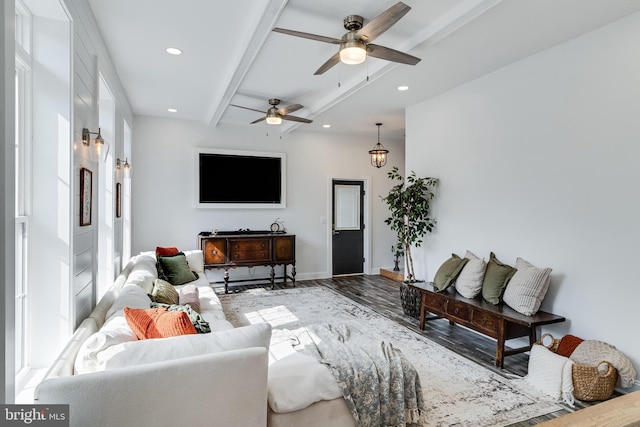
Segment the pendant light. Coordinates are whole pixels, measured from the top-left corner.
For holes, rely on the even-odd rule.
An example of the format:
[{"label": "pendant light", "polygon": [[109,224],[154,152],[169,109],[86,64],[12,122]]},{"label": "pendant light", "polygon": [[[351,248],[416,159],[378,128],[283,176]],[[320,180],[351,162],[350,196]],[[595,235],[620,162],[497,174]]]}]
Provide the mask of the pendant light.
[{"label": "pendant light", "polygon": [[377,167],[375,168],[380,168],[386,164],[387,160],[387,155],[389,151],[382,146],[380,142],[380,127],[383,123],[375,123],[378,128],[378,141],[372,150],[368,151],[371,157],[371,165]]}]

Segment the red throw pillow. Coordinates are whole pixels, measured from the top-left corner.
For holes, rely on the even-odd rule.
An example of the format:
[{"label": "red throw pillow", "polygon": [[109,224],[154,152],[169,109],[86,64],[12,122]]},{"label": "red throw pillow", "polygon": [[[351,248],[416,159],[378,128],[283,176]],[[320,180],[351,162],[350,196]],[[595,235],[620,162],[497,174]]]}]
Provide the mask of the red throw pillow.
[{"label": "red throw pillow", "polygon": [[179,250],[175,247],[156,247],[156,256],[166,256],[164,257],[170,256],[174,256],[178,254]]},{"label": "red throw pillow", "polygon": [[578,345],[584,341],[584,340],[578,337],[571,335],[566,335],[562,337],[558,345],[557,354],[565,357],[569,357],[573,352]]},{"label": "red throw pillow", "polygon": [[139,340],[154,338],[162,338],[190,334],[196,334],[197,332],[187,313],[183,311],[170,312],[165,308],[140,309],[124,307],[124,313],[126,321]]}]

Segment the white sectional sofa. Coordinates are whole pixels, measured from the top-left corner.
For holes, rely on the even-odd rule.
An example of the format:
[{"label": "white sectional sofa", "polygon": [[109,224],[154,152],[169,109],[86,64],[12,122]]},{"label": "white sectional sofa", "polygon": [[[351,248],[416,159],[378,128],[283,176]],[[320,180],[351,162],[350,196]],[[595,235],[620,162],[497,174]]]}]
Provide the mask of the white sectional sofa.
[{"label": "white sectional sofa", "polygon": [[71,426],[206,426],[265,426],[267,422],[267,383],[268,355],[271,327],[265,323],[235,329],[225,318],[220,301],[205,277],[202,251],[187,251],[186,256],[190,269],[201,275],[198,280],[190,283],[198,286],[202,317],[211,325],[212,333],[143,340],[138,340],[127,326],[122,307],[149,308],[150,301],[146,295],[150,281],[157,278],[154,252],[142,253],[132,258],[109,290],[101,299],[89,317],[83,321],[35,390],[34,402],[38,404],[69,404]]}]

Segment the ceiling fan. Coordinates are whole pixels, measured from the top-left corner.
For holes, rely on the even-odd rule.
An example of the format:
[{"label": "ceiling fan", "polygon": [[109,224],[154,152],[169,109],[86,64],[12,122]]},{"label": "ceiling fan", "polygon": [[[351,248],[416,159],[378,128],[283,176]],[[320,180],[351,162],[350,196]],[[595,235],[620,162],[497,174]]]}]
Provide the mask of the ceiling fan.
[{"label": "ceiling fan", "polygon": [[314,74],[317,75],[322,74],[341,61],[347,64],[358,64],[364,62],[367,55],[377,58],[395,62],[413,65],[417,64],[421,59],[396,50],[371,43],[375,39],[391,27],[411,9],[408,5],[398,2],[371,20],[363,27],[364,17],[357,15],[350,15],[344,18],[343,22],[344,28],[349,31],[339,39],[312,34],[298,31],[279,28],[275,28],[271,31],[328,43],[340,45],[340,50],[322,65]]},{"label": "ceiling fan", "polygon": [[[278,99],[273,98],[268,101],[271,106],[266,112],[265,116],[250,123],[253,124],[266,120],[268,124],[278,125],[284,120],[286,120],[304,123],[312,123],[312,120],[290,115],[289,113],[296,111],[304,107],[299,104],[293,104],[285,107],[277,108],[281,101]],[[235,107],[236,107],[258,112],[264,113],[264,111],[233,104],[228,104]]]}]

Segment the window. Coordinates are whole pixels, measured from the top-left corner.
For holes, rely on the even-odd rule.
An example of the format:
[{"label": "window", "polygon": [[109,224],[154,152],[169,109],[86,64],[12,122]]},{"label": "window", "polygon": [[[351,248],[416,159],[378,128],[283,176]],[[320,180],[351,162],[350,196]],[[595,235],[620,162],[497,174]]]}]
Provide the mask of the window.
[{"label": "window", "polygon": [[30,98],[31,90],[30,43],[31,17],[21,3],[16,2],[16,49],[15,72],[15,200],[15,353],[15,370],[16,376],[27,370],[29,364],[28,351],[28,286],[29,238],[30,220],[29,216],[30,202],[30,140],[31,112]]}]

